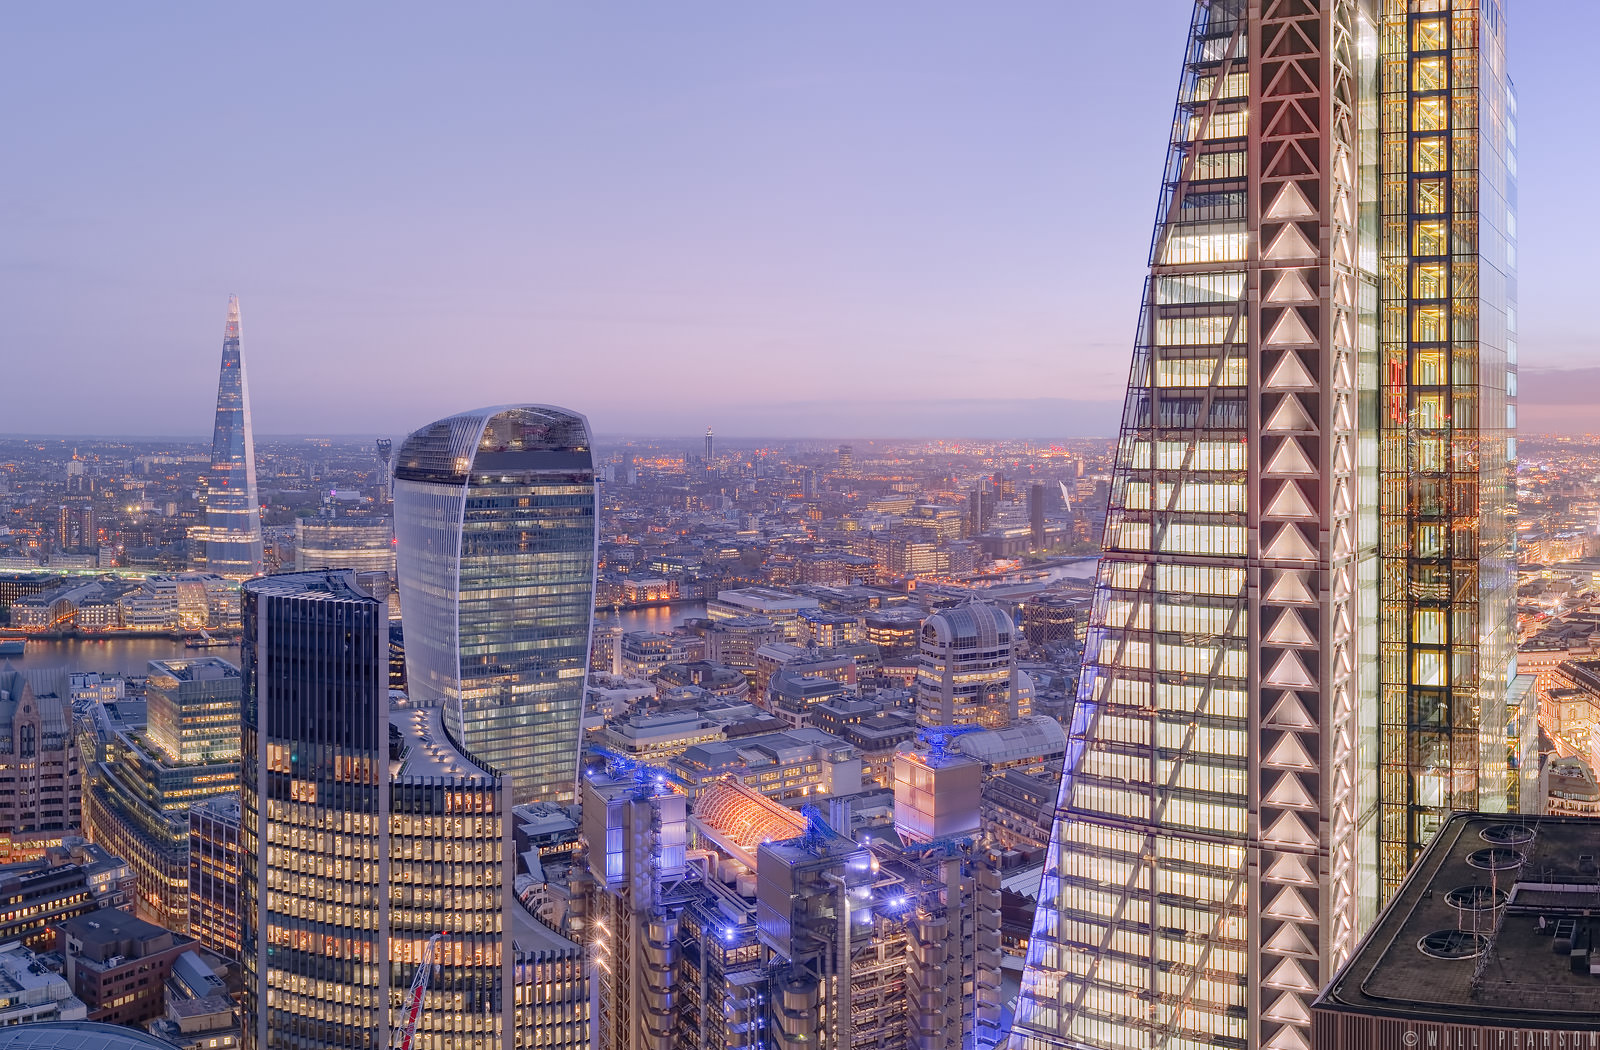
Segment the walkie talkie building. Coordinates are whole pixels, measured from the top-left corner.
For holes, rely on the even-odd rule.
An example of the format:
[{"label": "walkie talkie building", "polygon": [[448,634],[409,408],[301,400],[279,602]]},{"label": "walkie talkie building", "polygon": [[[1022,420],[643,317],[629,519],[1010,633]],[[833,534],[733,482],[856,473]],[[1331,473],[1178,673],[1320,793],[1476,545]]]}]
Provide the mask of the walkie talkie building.
[{"label": "walkie talkie building", "polygon": [[394,474],[395,527],[409,688],[414,699],[443,704],[446,729],[454,741],[511,781],[516,802],[574,802],[596,570],[597,518],[592,450],[586,419],[564,409],[527,405],[486,409],[442,419],[411,434],[398,449]]},{"label": "walkie talkie building", "polygon": [[1501,0],[1197,0],[1189,33],[1123,418],[1084,665],[1011,1045],[1019,1050],[1049,1047],[1308,1050],[1311,1005],[1444,811],[1504,808],[1510,488],[1509,388],[1514,390],[1509,107]]}]

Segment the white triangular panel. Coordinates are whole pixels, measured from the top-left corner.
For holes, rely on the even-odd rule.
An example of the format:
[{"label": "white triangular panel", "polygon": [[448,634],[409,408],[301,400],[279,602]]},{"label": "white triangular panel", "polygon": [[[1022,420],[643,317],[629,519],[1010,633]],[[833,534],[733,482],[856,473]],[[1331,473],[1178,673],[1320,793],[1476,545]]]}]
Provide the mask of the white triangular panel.
[{"label": "white triangular panel", "polygon": [[1354,387],[1353,363],[1352,355],[1342,351],[1337,355],[1336,364],[1336,385],[1346,388]]},{"label": "white triangular panel", "polygon": [[1336,193],[1337,200],[1336,209],[1339,216],[1346,225],[1353,225],[1353,214],[1351,200],[1351,194],[1341,187]]},{"label": "white triangular panel", "polygon": [[1263,684],[1271,687],[1291,689],[1309,689],[1314,687],[1316,683],[1297,652],[1293,650],[1284,650],[1271,669],[1263,679]]},{"label": "white triangular panel", "polygon": [[1282,768],[1306,770],[1315,770],[1315,763],[1295,733],[1284,733],[1277,744],[1270,750],[1264,761],[1264,765],[1275,768]]},{"label": "white triangular panel", "polygon": [[1314,645],[1318,642],[1313,636],[1297,611],[1293,608],[1286,608],[1273,623],[1265,638],[1266,642],[1273,645],[1288,646]]},{"label": "white triangular panel", "polygon": [[1279,276],[1263,302],[1272,305],[1315,302],[1317,298],[1306,279],[1305,274],[1311,271],[1297,268],[1278,270]]},{"label": "white triangular panel", "polygon": [[1290,351],[1285,353],[1267,378],[1264,389],[1269,390],[1302,389],[1314,389],[1318,386],[1295,351]]},{"label": "white triangular panel", "polygon": [[1336,264],[1349,265],[1351,261],[1351,250],[1350,238],[1345,236],[1334,236],[1333,241],[1333,257]]},{"label": "white triangular panel", "polygon": [[1300,399],[1292,394],[1283,397],[1268,419],[1264,427],[1265,432],[1306,432],[1315,430],[1315,424]]},{"label": "white triangular panel", "polygon": [[1311,1050],[1310,1043],[1297,1027],[1287,1024],[1282,1027],[1269,1039],[1263,1043],[1263,1050]]},{"label": "white triangular panel", "polygon": [[1304,993],[1318,991],[1318,987],[1310,978],[1298,962],[1291,958],[1285,958],[1269,974],[1262,983],[1269,987],[1292,990]]},{"label": "white triangular panel", "polygon": [[1317,514],[1296,482],[1290,481],[1282,484],[1267,506],[1265,516],[1271,518],[1286,518],[1314,520]]},{"label": "white triangular panel", "polygon": [[1283,887],[1263,910],[1263,914],[1269,917],[1294,922],[1315,922],[1317,918],[1315,911],[1309,906],[1301,894],[1292,887]]},{"label": "white triangular panel", "polygon": [[1266,558],[1274,560],[1298,560],[1305,561],[1316,560],[1317,550],[1305,536],[1298,525],[1286,524],[1280,528],[1263,553]]},{"label": "white triangular panel", "polygon": [[1264,724],[1269,727],[1299,730],[1317,729],[1317,724],[1300,701],[1296,693],[1289,691],[1282,693],[1280,700],[1271,710]]},{"label": "white triangular panel", "polygon": [[1273,805],[1287,808],[1313,810],[1317,808],[1316,800],[1306,788],[1295,773],[1287,772],[1282,774],[1265,797],[1266,802]]},{"label": "white triangular panel", "polygon": [[1310,1013],[1297,994],[1285,991],[1264,1013],[1263,1018],[1279,1021],[1287,1024],[1310,1025]]},{"label": "white triangular panel", "polygon": [[1317,471],[1295,438],[1286,438],[1273,455],[1264,472],[1269,475],[1315,476]]},{"label": "white triangular panel", "polygon": [[1264,221],[1275,222],[1318,217],[1317,212],[1296,182],[1286,182],[1263,217]]},{"label": "white triangular panel", "polygon": [[1263,841],[1270,845],[1309,848],[1317,846],[1317,840],[1296,813],[1285,811],[1263,832]]},{"label": "white triangular panel", "polygon": [[[1315,887],[1317,879],[1307,866],[1307,859],[1302,855],[1291,853],[1278,853],[1263,877],[1266,881]],[[1311,956],[1315,954],[1306,940],[1293,925],[1285,925],[1264,945],[1267,949],[1278,953]]]},{"label": "white triangular panel", "polygon": [[1335,559],[1341,558],[1349,554],[1353,549],[1353,539],[1348,521],[1333,530],[1333,547],[1332,554]]},{"label": "white triangular panel", "polygon": [[1290,345],[1311,344],[1318,341],[1301,316],[1298,309],[1294,307],[1288,307],[1281,314],[1265,341],[1265,345]]},{"label": "white triangular panel", "polygon": [[1265,602],[1280,604],[1316,604],[1316,599],[1303,572],[1298,570],[1287,570],[1280,573],[1270,586],[1265,597]]},{"label": "white triangular panel", "polygon": [[1336,276],[1338,294],[1336,296],[1337,300],[1344,303],[1352,303],[1356,301],[1354,278],[1351,274],[1345,273],[1340,276]]},{"label": "white triangular panel", "polygon": [[1273,261],[1283,261],[1315,258],[1317,254],[1316,249],[1301,231],[1297,225],[1290,223],[1283,228],[1266,251],[1264,258]]},{"label": "white triangular panel", "polygon": [[1335,415],[1335,428],[1343,430],[1350,430],[1354,428],[1354,420],[1352,400],[1348,397],[1341,397],[1336,400]]},{"label": "white triangular panel", "polygon": [[1308,958],[1315,958],[1317,953],[1311,943],[1294,923],[1284,923],[1263,946],[1268,950],[1283,955],[1293,955]]}]

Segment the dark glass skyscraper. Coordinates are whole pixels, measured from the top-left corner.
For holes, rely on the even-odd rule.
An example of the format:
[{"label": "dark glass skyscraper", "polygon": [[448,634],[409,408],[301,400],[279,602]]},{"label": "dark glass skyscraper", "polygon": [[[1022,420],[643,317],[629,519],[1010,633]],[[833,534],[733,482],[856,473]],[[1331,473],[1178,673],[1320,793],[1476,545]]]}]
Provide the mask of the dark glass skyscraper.
[{"label": "dark glass skyscraper", "polygon": [[240,581],[260,574],[262,563],[262,539],[248,386],[241,347],[240,314],[237,296],[230,296],[220,370],[211,461],[204,492],[205,524],[200,533],[204,569]]},{"label": "dark glass skyscraper", "polygon": [[512,780],[515,801],[575,801],[580,726],[594,597],[597,532],[593,461],[587,422],[581,415],[559,408],[525,405],[485,409],[443,419],[411,434],[398,451],[394,476],[395,526],[409,689],[414,700],[442,703],[450,737],[481,762]]},{"label": "dark glass skyscraper", "polygon": [[387,614],[385,605],[359,589],[350,570],[262,576],[243,586],[243,761],[240,848],[243,868],[241,934],[245,981],[243,1029],[245,1050],[311,1050],[388,1047],[405,1016],[404,998],[431,934],[445,933],[417,1022],[416,1047],[510,1049],[514,1044],[514,950],[509,934],[509,801],[504,779],[487,773],[445,740],[437,709],[390,708],[387,685]]},{"label": "dark glass skyscraper", "polygon": [[1309,1050],[1311,1006],[1448,808],[1505,808],[1505,679],[1510,650],[1510,476],[1514,338],[1512,105],[1505,76],[1503,0],[1196,0],[1157,215],[1066,764],[1012,1038],[1013,1049]]}]

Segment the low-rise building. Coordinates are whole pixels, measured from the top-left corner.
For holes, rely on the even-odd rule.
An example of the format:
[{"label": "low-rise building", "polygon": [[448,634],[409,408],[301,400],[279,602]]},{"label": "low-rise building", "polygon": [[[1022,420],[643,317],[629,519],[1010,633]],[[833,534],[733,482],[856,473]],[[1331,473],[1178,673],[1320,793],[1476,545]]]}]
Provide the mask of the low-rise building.
[{"label": "low-rise building", "polygon": [[730,776],[766,797],[788,802],[829,795],[852,794],[862,790],[862,762],[860,752],[841,739],[815,729],[797,729],[690,746],[668,765],[690,788],[691,794],[701,785]]},{"label": "low-rise building", "polygon": [[141,1027],[164,1011],[164,986],[178,957],[193,947],[193,939],[155,925],[124,911],[104,909],[58,923],[58,949],[65,958],[67,982],[88,1008],[90,1020]]},{"label": "low-rise building", "polygon": [[799,635],[798,617],[805,611],[820,609],[820,601],[769,587],[746,587],[719,591],[716,597],[707,602],[707,616],[714,621],[725,621],[748,616],[766,617],[781,628],[785,640],[797,642]]},{"label": "low-rise building", "polygon": [[0,1030],[11,1026],[63,1021],[81,1021],[88,1017],[87,1005],[74,994],[69,982],[63,977],[45,967],[34,952],[19,941],[0,942]]},{"label": "low-rise building", "polygon": [[82,820],[82,782],[77,741],[72,731],[71,713],[65,701],[54,695],[36,696],[27,678],[9,665],[0,666],[0,863],[40,859],[49,847],[61,845],[66,837],[77,832]]},{"label": "low-rise building", "polygon": [[239,1017],[225,980],[194,951],[186,951],[175,960],[163,989],[163,1015],[146,1023],[150,1033],[183,1050],[236,1050],[241,1040]]},{"label": "low-rise building", "polygon": [[1588,817],[1548,816],[1535,820],[1504,814],[1457,813],[1446,820],[1417,859],[1407,877],[1344,966],[1311,1006],[1312,1046],[1319,1050],[1414,1050],[1432,1047],[1535,1050],[1600,1046],[1600,927],[1592,903],[1600,894],[1600,822]]},{"label": "low-rise building", "polygon": [[690,746],[724,739],[724,727],[707,719],[697,711],[667,713],[634,713],[607,723],[599,735],[600,743],[611,750],[635,760],[650,763],[661,763],[681,754]]},{"label": "low-rise building", "polygon": [[130,865],[101,848],[78,837],[68,837],[62,846],[49,848],[41,859],[0,866],[0,943],[18,941],[38,952],[55,948],[57,922],[104,908],[133,909],[137,884]]}]

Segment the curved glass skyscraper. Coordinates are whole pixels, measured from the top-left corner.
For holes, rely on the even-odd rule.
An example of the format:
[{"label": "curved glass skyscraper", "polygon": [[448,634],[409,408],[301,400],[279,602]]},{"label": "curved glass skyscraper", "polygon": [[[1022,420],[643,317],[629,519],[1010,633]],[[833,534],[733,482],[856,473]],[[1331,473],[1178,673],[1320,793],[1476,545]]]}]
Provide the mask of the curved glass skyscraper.
[{"label": "curved glass skyscraper", "polygon": [[205,525],[199,536],[203,551],[203,568],[231,579],[247,579],[261,573],[263,550],[248,387],[241,347],[240,314],[238,297],[230,295],[218,386],[211,464],[205,483]]},{"label": "curved glass skyscraper", "polygon": [[443,419],[411,434],[398,449],[394,478],[394,514],[409,689],[416,700],[443,703],[448,735],[479,761],[511,779],[515,802],[575,800],[580,725],[594,597],[597,533],[593,459],[586,419],[560,408],[526,405],[483,409]]}]

